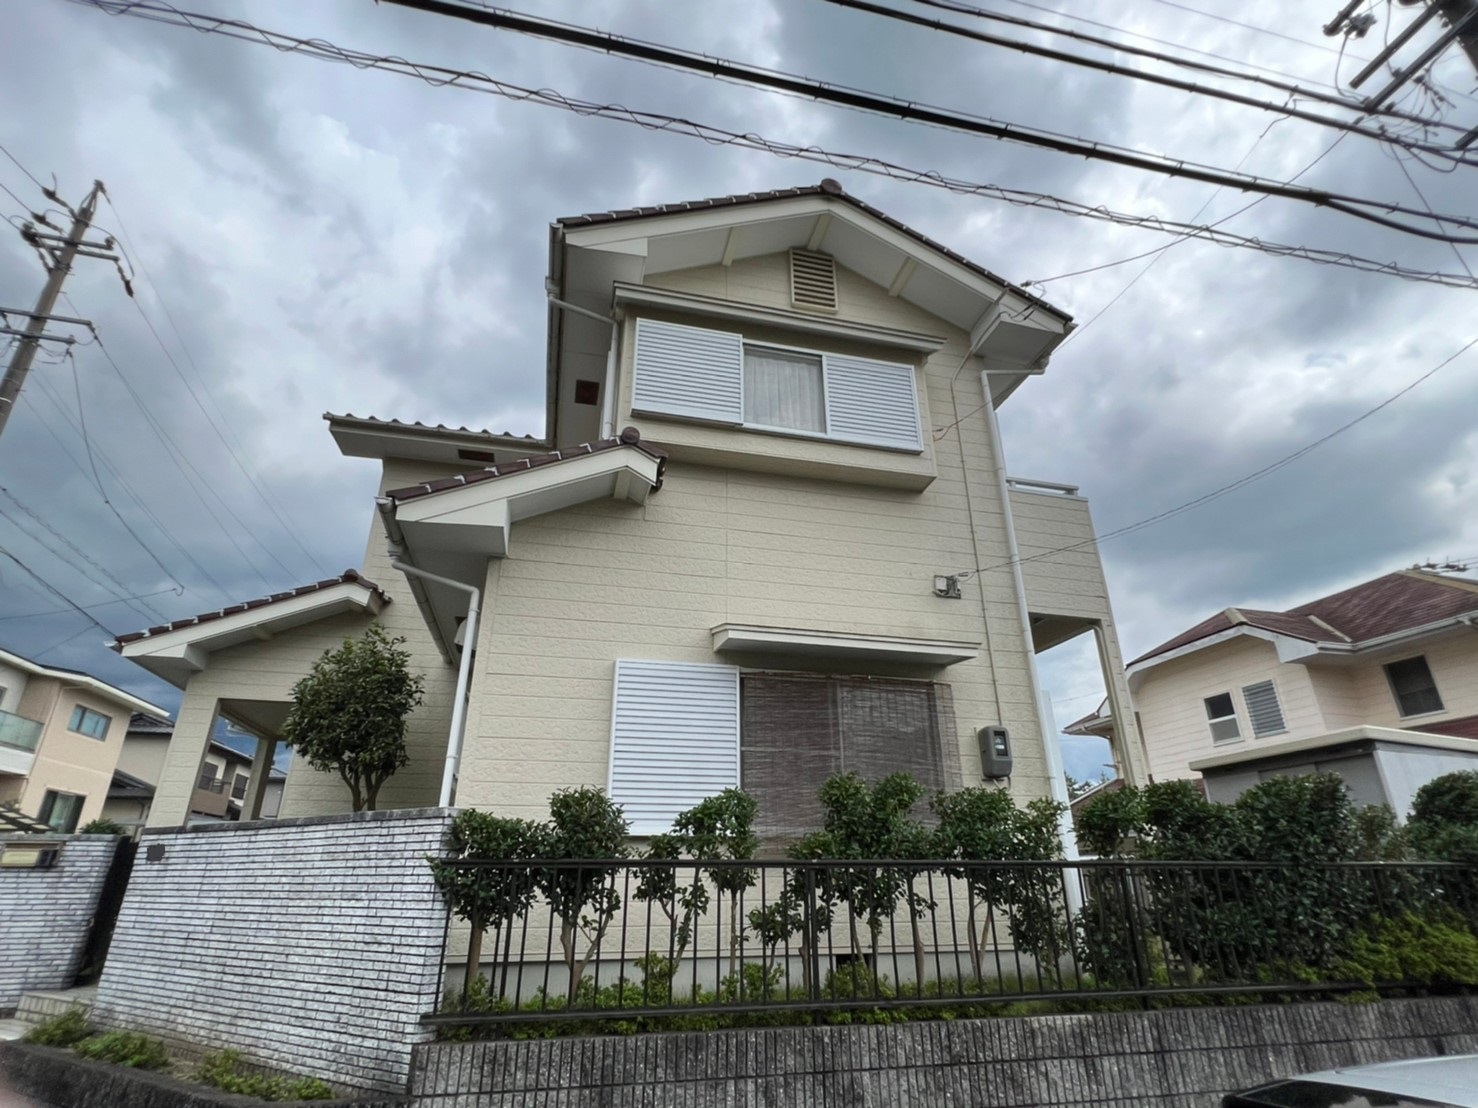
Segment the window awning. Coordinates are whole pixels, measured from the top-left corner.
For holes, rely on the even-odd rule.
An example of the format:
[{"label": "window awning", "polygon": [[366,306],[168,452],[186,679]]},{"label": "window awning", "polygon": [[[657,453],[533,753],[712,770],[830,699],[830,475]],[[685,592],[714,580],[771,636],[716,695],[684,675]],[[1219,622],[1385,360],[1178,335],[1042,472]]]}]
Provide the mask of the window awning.
[{"label": "window awning", "polygon": [[979,653],[981,643],[761,626],[725,624],[711,628],[714,652],[740,653],[744,652],[891,661],[921,665],[945,666],[975,659]]}]

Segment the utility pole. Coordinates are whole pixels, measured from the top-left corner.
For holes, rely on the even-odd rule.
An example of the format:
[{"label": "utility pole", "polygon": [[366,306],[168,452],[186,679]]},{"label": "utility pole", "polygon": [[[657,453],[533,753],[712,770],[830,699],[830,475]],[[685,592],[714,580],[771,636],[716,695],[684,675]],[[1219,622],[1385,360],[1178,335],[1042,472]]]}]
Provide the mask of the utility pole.
[{"label": "utility pole", "polygon": [[[0,328],[0,334],[18,335],[19,341],[0,386],[0,434],[4,430],[41,343],[47,341],[61,341],[70,344],[71,339],[48,335],[45,330],[49,322],[58,322],[90,326],[87,321],[52,315],[53,309],[77,255],[116,261],[116,256],[110,253],[113,243],[111,239],[98,243],[87,243],[84,237],[91,223],[103,185],[97,181],[77,212],[69,233],[65,236],[41,232],[28,223],[21,234],[48,262],[48,278],[33,311],[0,308],[0,314],[15,314],[30,317],[24,329]],[[56,198],[48,191],[48,198]]]},{"label": "utility pole", "polygon": [[[1386,104],[1392,95],[1418,75],[1455,40],[1463,48],[1478,72],[1478,0],[1398,0],[1402,6],[1425,5],[1411,23],[1385,46],[1370,63],[1349,81],[1350,87],[1357,88],[1379,71],[1413,38],[1429,23],[1436,19],[1446,26],[1443,32],[1405,68],[1397,70],[1384,86],[1366,98],[1365,105],[1368,111]],[[1323,31],[1326,36],[1341,34],[1363,37],[1374,21],[1368,14],[1354,15],[1360,4],[1357,0],[1345,5]],[[1456,144],[1464,148],[1478,138],[1477,127]]]}]

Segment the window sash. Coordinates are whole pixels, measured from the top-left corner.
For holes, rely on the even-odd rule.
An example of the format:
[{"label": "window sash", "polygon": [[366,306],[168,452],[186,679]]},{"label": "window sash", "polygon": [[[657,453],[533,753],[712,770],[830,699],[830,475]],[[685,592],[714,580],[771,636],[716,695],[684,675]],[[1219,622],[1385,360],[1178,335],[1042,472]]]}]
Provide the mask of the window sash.
[{"label": "window sash", "polygon": [[[1213,741],[1219,743],[1236,741],[1241,738],[1239,723],[1236,716],[1234,703],[1230,693],[1223,693],[1205,698],[1204,705]],[[1225,700],[1224,705],[1214,702]]]},{"label": "window sash", "polygon": [[1405,717],[1443,711],[1444,705],[1425,657],[1425,655],[1386,664],[1385,671],[1401,716]]},{"label": "window sash", "polygon": [[76,794],[47,790],[44,796],[38,818],[59,833],[68,834],[75,832],[85,797]]},{"label": "window sash", "polygon": [[111,717],[80,704],[75,706],[69,726],[69,730],[100,741],[105,740],[111,723]]},{"label": "window sash", "polygon": [[827,430],[823,361],[822,356],[746,343],[744,349],[744,425],[793,430],[824,434]]}]

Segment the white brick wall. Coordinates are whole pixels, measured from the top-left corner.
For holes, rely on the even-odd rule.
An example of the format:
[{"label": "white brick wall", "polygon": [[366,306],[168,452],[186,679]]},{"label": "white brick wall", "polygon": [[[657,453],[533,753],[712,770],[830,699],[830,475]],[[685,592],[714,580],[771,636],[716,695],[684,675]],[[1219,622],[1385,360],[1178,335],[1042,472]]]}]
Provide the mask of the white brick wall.
[{"label": "white brick wall", "polygon": [[98,992],[95,1013],[98,1023],[150,1031],[167,1039],[212,1048],[235,1048],[260,1065],[317,1076],[339,1086],[395,1091],[405,1088],[413,1044],[429,1039],[417,1021],[437,1000],[445,920],[445,906],[431,878],[425,856],[439,854],[451,813],[443,810],[422,809],[145,832]]},{"label": "white brick wall", "polygon": [[[51,869],[0,868],[0,1016],[16,1008],[23,991],[69,987],[78,969],[101,890],[120,841],[114,836],[70,836],[60,843],[60,856]],[[0,835],[0,843],[35,844],[36,836]]]}]

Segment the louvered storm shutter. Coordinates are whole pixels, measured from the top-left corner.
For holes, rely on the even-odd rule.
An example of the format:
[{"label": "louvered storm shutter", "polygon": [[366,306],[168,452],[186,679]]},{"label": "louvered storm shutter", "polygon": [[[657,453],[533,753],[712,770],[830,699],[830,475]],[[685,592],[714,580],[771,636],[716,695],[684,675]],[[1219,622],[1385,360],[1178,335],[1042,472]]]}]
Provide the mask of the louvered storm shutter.
[{"label": "louvered storm shutter", "polygon": [[1244,700],[1253,728],[1254,735],[1260,737],[1285,731],[1286,727],[1276,689],[1272,681],[1266,681],[1243,687]]},{"label": "louvered storm shutter", "polygon": [[730,666],[621,660],[616,663],[609,796],[624,809],[633,834],[654,834],[669,830],[674,816],[724,789],[739,784],[739,670]]},{"label": "louvered storm shutter", "polygon": [[825,360],[825,393],[828,436],[833,438],[864,444],[917,451],[922,449],[919,414],[913,367],[906,365],[828,354]]},{"label": "louvered storm shutter", "polygon": [[639,318],[636,341],[633,410],[740,424],[743,419],[743,342],[739,334]]}]

